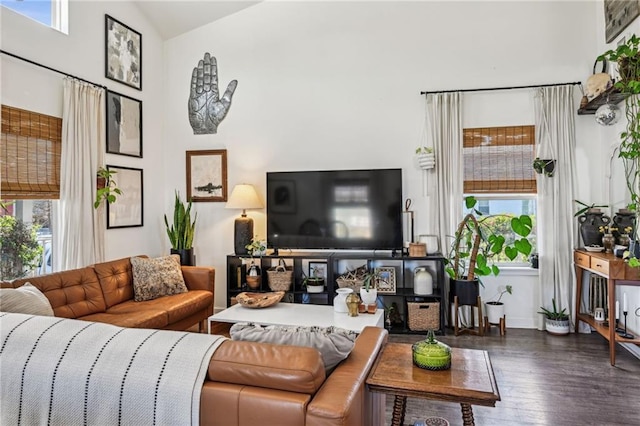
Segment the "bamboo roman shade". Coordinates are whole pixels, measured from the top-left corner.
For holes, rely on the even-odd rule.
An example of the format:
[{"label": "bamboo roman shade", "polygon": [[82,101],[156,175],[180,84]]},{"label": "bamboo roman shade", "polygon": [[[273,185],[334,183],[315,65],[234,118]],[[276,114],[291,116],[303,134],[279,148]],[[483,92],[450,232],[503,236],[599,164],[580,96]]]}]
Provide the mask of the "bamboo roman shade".
[{"label": "bamboo roman shade", "polygon": [[0,166],[0,191],[2,199],[58,199],[60,190],[60,167],[61,145],[62,119],[55,117],[7,106],[2,105],[1,116],[2,116]]},{"label": "bamboo roman shade", "polygon": [[535,147],[535,130],[533,125],[517,126],[463,129],[464,193],[537,193],[536,182],[533,166]]}]

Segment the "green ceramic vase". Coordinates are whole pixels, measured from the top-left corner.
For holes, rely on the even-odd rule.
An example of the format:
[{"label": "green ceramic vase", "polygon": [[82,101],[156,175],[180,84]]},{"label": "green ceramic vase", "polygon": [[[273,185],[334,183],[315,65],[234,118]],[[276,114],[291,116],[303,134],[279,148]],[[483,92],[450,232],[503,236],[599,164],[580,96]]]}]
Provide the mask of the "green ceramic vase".
[{"label": "green ceramic vase", "polygon": [[417,367],[429,370],[448,370],[451,366],[451,348],[447,345],[436,340],[434,334],[433,330],[428,330],[427,339],[417,342],[412,345],[413,362]]}]

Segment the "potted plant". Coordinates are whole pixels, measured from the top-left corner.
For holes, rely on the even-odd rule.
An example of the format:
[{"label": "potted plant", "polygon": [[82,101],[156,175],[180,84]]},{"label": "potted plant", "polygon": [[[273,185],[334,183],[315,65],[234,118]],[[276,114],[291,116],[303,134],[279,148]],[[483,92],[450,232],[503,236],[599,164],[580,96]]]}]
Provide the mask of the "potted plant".
[{"label": "potted plant", "polygon": [[303,279],[302,286],[306,289],[308,293],[321,293],[324,291],[324,287],[325,281],[323,277],[318,275],[322,271],[316,266],[311,266],[311,276],[306,276],[303,271]]},{"label": "potted plant", "polygon": [[169,226],[167,215],[163,215],[166,227],[166,231],[171,244],[171,253],[180,255],[181,265],[194,265],[193,242],[197,213],[191,222],[191,211],[192,203],[190,200],[187,206],[180,200],[179,194],[176,190],[175,197],[173,219],[173,223]]},{"label": "potted plant", "polygon": [[[640,94],[640,39],[634,34],[623,43],[599,56],[597,60],[606,60],[617,63],[620,78],[613,87],[626,96],[625,103],[625,112],[627,120],[626,129],[620,135],[620,141],[618,157],[622,159],[625,171],[626,184],[630,194],[630,200],[629,209],[634,211],[636,215],[636,223],[639,223],[640,201],[640,97],[636,95]],[[629,259],[629,266],[640,266],[638,243],[638,230],[636,226],[631,237],[629,251],[626,255]]]},{"label": "potted plant", "polygon": [[364,273],[363,280],[363,285],[360,289],[360,296],[362,301],[364,305],[370,306],[371,305],[375,306],[377,298],[377,291],[376,284],[378,281],[387,282],[378,270],[372,270],[374,271],[368,270]]},{"label": "potted plant", "polygon": [[548,177],[552,177],[555,167],[556,160],[550,159],[541,159],[538,157],[536,157],[533,162],[533,167],[535,171],[539,174],[543,174]]},{"label": "potted plant", "polygon": [[[492,297],[490,301],[486,302],[485,307],[487,315],[488,321],[491,324],[499,324],[501,318],[503,318],[505,314],[504,309],[504,304],[501,299],[505,293],[512,294],[512,286],[507,284],[505,288],[500,289],[496,295]],[[497,296],[497,300],[493,300],[496,298]]]},{"label": "potted plant", "polygon": [[245,245],[249,255],[253,258],[255,256],[262,256],[266,254],[266,243],[264,240],[260,240],[257,235],[251,240],[250,244]]},{"label": "potted plant", "polygon": [[96,210],[105,200],[108,203],[112,203],[116,201],[116,194],[121,196],[122,192],[118,187],[113,177],[118,171],[107,169],[101,166],[96,173],[96,185],[97,189],[96,194],[96,199],[93,205]]},{"label": "potted plant", "polygon": [[417,162],[421,169],[425,170],[429,170],[435,168],[435,154],[433,148],[429,147],[421,146],[415,149],[415,153],[417,157]]},{"label": "potted plant", "polygon": [[462,305],[476,305],[479,292],[479,277],[499,274],[500,268],[492,261],[503,256],[513,261],[518,255],[530,256],[532,248],[531,244],[527,238],[532,230],[532,221],[530,216],[524,215],[509,218],[509,228],[512,235],[503,235],[492,231],[488,226],[488,219],[495,216],[486,216],[477,220],[476,215],[480,216],[483,214],[475,208],[477,201],[475,197],[469,196],[464,198],[466,207],[474,212],[466,215],[459,224],[448,254],[445,260],[445,270],[450,278],[450,300],[458,296],[458,303]]},{"label": "potted plant", "polygon": [[554,297],[552,300],[553,312],[543,307],[539,308],[542,310],[537,312],[544,315],[545,315],[545,323],[546,329],[549,334],[558,335],[565,335],[569,334],[569,327],[570,327],[568,314],[567,316],[565,308],[558,312],[556,302]]}]

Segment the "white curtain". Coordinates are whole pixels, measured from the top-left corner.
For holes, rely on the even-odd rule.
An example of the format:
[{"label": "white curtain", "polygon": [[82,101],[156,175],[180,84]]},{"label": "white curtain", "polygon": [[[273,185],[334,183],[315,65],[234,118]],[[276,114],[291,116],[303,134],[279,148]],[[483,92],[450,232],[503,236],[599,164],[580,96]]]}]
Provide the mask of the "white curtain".
[{"label": "white curtain", "polygon": [[54,270],[60,271],[82,267],[104,260],[105,219],[104,206],[94,209],[93,204],[96,194],[96,174],[98,167],[103,164],[105,129],[104,90],[99,88],[67,77],[64,81],[63,104],[62,145],[59,207],[56,216],[56,231],[54,265]]},{"label": "white curtain", "polygon": [[[575,221],[573,217],[573,201],[575,197],[576,174],[575,169],[575,111],[572,85],[538,88],[535,93],[535,117],[537,149],[536,155],[542,159],[556,159],[556,164],[553,177],[547,177],[542,174],[537,174],[538,202],[538,233],[540,306],[550,309],[554,298],[559,310],[564,308],[573,318],[574,307],[578,300],[575,296],[575,282],[573,266],[573,248],[576,242]],[[544,329],[544,317],[540,314],[538,329]]]}]

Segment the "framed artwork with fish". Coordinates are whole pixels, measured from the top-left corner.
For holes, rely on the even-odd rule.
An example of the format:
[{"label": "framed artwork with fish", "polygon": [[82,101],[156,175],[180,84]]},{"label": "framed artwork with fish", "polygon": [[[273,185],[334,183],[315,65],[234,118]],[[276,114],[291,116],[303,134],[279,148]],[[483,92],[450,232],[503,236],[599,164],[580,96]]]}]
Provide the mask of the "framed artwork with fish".
[{"label": "framed artwork with fish", "polygon": [[227,150],[199,150],[197,151],[186,151],[186,162],[187,200],[194,202],[226,202],[228,193],[227,176]]}]

